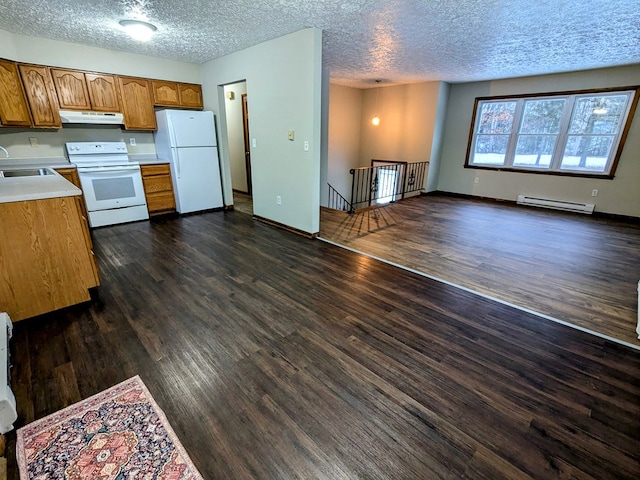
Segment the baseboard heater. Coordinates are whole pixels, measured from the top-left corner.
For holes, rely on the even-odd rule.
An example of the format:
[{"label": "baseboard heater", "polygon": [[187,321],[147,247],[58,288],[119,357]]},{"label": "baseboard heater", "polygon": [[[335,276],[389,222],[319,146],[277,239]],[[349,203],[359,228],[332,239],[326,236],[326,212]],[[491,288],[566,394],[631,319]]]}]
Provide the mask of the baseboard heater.
[{"label": "baseboard heater", "polygon": [[523,205],[554,209],[588,214],[592,214],[596,205],[592,204],[579,203],[562,201],[532,197],[524,195],[518,195],[517,199],[517,203]]}]

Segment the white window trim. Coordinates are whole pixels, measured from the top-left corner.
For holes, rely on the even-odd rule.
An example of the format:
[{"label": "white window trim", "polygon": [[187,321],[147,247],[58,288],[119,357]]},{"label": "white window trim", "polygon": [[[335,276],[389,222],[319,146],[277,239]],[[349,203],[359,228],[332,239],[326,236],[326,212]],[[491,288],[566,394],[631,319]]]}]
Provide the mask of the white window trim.
[{"label": "white window trim", "polygon": [[[464,168],[470,168],[528,173],[571,176],[581,176],[593,178],[613,178],[638,101],[639,86],[568,92],[562,92],[492,97],[477,97],[475,101],[469,140]],[[582,97],[613,95],[627,94],[626,107],[618,131],[615,135],[607,161],[605,171],[596,172],[580,169],[574,169],[560,168],[567,142],[570,135],[568,130],[570,125],[576,100]],[[568,101],[565,106],[551,160],[550,167],[513,165],[525,101],[530,100],[542,100],[564,98]],[[513,124],[509,135],[504,164],[472,163],[480,124],[479,119],[482,104],[489,102],[507,102],[516,101],[516,107],[513,118]]]}]

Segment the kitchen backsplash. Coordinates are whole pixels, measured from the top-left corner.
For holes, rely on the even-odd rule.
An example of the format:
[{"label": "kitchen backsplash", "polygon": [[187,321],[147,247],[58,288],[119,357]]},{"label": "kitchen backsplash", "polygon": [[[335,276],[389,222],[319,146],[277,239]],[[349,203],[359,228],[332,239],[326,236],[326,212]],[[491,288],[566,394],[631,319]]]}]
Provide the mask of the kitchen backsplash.
[{"label": "kitchen backsplash", "polygon": [[[12,159],[29,158],[59,158],[66,157],[65,143],[81,141],[122,141],[126,143],[129,155],[155,156],[156,151],[152,132],[145,132],[123,131],[119,126],[68,125],[58,130],[18,129],[10,128],[0,129],[0,145],[7,149]],[[0,158],[4,157],[4,153],[0,151]]]}]

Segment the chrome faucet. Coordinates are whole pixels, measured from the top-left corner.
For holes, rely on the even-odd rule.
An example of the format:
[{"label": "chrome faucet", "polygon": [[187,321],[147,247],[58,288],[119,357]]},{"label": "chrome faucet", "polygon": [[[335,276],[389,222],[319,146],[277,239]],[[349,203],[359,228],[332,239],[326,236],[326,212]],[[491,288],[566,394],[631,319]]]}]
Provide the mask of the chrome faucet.
[{"label": "chrome faucet", "polygon": [[10,158],[10,155],[7,149],[1,146],[0,145],[0,150],[4,152],[6,157],[4,158]]}]

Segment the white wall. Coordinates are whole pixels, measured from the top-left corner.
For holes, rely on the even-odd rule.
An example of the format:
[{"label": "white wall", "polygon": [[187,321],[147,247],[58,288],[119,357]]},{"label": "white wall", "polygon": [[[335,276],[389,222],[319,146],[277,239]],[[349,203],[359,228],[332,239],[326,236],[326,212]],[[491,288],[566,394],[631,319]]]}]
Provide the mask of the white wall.
[{"label": "white wall", "polygon": [[14,34],[11,33],[4,30],[0,29],[0,58],[2,58],[14,60],[17,56],[17,54],[14,42]]},{"label": "white wall", "polygon": [[[351,176],[348,171],[353,168],[370,166],[372,159],[414,162],[431,161],[424,184],[427,190],[436,190],[437,174],[442,143],[444,123],[450,85],[442,82],[425,82],[420,83],[368,89],[364,90],[332,84],[330,88],[329,117],[329,138],[328,181],[349,200],[351,192]],[[380,126],[372,126],[371,119],[375,113],[381,118]]]},{"label": "white wall", "polygon": [[433,191],[437,190],[437,186],[440,168],[440,161],[442,153],[446,115],[450,91],[450,84],[441,81],[439,88],[438,100],[432,140],[430,162],[427,175],[425,188],[427,192]]},{"label": "white wall", "polygon": [[[446,117],[444,138],[437,189],[441,191],[516,201],[518,193],[583,203],[595,203],[598,212],[640,217],[640,163],[639,159],[640,145],[640,109],[637,109],[613,180],[493,171],[464,168],[475,97],[486,96],[551,92],[636,85],[640,82],[640,65],[503,80],[452,85]],[[592,189],[598,189],[598,196],[594,198],[591,194]],[[479,183],[473,183],[477,176]]]},{"label": "white wall", "polygon": [[[66,156],[65,143],[79,141],[126,141],[129,154],[134,155],[156,155],[155,146],[152,132],[126,131],[117,126],[68,125],[59,130],[26,129],[4,128],[0,129],[0,144],[8,150],[12,159],[19,163],[21,159],[62,159]],[[136,146],[129,145],[129,138],[136,138]],[[35,139],[37,145],[33,146],[29,143],[31,138]]]},{"label": "white wall", "polygon": [[329,81],[330,75],[330,71],[327,66],[323,66],[322,71],[321,106],[321,117],[320,158],[320,205],[327,206],[328,196],[328,178],[329,132],[329,97],[330,85]]},{"label": "white wall", "polygon": [[201,84],[201,66],[196,64],[163,59],[155,57],[117,51],[60,41],[15,34],[0,30],[0,58],[4,58],[25,63],[31,63],[116,74],[136,76]]},{"label": "white wall", "polygon": [[[52,40],[15,34],[0,30],[0,57],[20,62],[31,63],[93,71],[195,83],[201,83],[201,65],[165,60],[155,57],[126,53]],[[155,147],[152,132],[126,131],[117,126],[68,125],[58,130],[50,129],[27,129],[5,128],[0,129],[0,144],[8,149],[12,158],[63,158],[65,154],[64,146],[67,141],[125,141],[129,143],[130,138],[136,138],[136,147],[128,145],[129,154],[155,155]],[[37,147],[31,146],[29,138],[36,138]]]},{"label": "white wall", "polygon": [[[229,159],[232,183],[233,189],[243,192],[248,193],[248,186],[245,154],[242,94],[246,94],[246,82],[239,82],[224,87],[225,109],[228,137]],[[229,92],[233,92],[234,99],[228,99]]]},{"label": "white wall", "polygon": [[[310,233],[319,232],[319,208],[321,115],[322,45],[321,30],[309,28],[246,49],[207,63],[203,65],[203,91],[205,108],[217,112],[222,139],[228,136],[226,121],[219,111],[225,100],[222,86],[246,79],[250,115],[249,124],[251,138],[256,140],[256,147],[251,148],[253,188],[253,207],[255,215]],[[222,145],[221,151],[225,204],[233,204],[228,146]],[[286,136],[289,130],[295,131],[295,140],[290,142]],[[310,149],[306,153],[302,147],[305,140],[309,142]],[[276,204],[276,196],[281,197],[281,205]]]},{"label": "white wall", "polygon": [[[371,159],[413,162],[430,161],[440,90],[440,82],[425,82],[420,83],[368,89],[363,91],[363,104],[361,124],[361,165],[368,166]],[[370,123],[375,112],[381,119],[380,125],[376,127]]]},{"label": "white wall", "polygon": [[[335,84],[330,84],[330,93],[328,132],[328,166],[327,181],[343,196],[349,200],[351,189],[351,176],[348,170],[362,166],[360,160],[361,132],[362,104],[363,90]],[[328,188],[324,184],[322,188]]]}]

